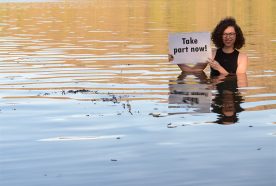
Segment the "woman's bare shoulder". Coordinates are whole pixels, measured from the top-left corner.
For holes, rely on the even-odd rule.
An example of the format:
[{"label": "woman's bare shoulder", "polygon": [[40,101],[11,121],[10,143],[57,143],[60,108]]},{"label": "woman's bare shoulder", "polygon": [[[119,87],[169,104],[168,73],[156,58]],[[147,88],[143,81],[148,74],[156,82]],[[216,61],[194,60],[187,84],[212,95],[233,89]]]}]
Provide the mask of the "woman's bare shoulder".
[{"label": "woman's bare shoulder", "polygon": [[247,54],[243,52],[241,52],[240,51],[239,56],[243,57],[247,57]]},{"label": "woman's bare shoulder", "polygon": [[244,53],[240,52],[238,58],[239,56],[239,61],[246,61],[247,62],[248,61],[248,57],[246,53]]}]

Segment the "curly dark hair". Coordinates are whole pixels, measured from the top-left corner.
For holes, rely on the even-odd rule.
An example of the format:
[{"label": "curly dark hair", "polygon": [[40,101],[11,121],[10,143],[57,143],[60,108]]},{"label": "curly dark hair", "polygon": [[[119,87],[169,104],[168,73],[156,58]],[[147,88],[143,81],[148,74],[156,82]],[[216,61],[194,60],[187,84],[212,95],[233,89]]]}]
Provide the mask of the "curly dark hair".
[{"label": "curly dark hair", "polygon": [[237,24],[235,19],[231,17],[226,17],[226,18],[220,21],[214,29],[211,35],[211,38],[213,42],[217,48],[221,48],[224,46],[222,37],[225,29],[230,26],[234,27],[236,34],[236,40],[234,44],[234,48],[238,49],[242,48],[245,43],[245,39],[243,35],[243,33],[241,29]]}]

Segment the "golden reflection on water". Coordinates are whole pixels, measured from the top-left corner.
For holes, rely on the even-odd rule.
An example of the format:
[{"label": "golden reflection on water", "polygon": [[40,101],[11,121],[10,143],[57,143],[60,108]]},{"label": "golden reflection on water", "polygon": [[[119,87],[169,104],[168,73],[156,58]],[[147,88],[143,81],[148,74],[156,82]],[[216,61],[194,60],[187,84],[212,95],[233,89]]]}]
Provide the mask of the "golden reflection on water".
[{"label": "golden reflection on water", "polygon": [[[276,59],[276,28],[275,1],[269,0],[264,2],[256,0],[252,1],[200,1],[151,1],[143,0],[139,1],[121,0],[115,2],[110,0],[101,1],[97,0],[93,1],[85,0],[75,1],[69,0],[67,1],[46,2],[38,3],[33,2],[19,3],[0,3],[0,50],[1,90],[42,90],[57,89],[61,90],[85,88],[89,89],[122,90],[129,90],[129,94],[139,90],[139,94],[167,95],[167,85],[170,79],[175,79],[180,72],[176,66],[167,63],[167,38],[169,32],[204,31],[211,31],[220,19],[230,15],[236,17],[246,36],[246,45],[242,51],[247,52],[250,60],[249,73],[249,87],[266,87],[262,89],[253,89],[247,90],[247,94],[252,95],[270,93],[275,99],[275,84],[272,80],[275,75]],[[261,98],[252,97],[245,98],[250,101],[256,101]],[[154,90],[151,92],[143,92],[143,90]]]}]

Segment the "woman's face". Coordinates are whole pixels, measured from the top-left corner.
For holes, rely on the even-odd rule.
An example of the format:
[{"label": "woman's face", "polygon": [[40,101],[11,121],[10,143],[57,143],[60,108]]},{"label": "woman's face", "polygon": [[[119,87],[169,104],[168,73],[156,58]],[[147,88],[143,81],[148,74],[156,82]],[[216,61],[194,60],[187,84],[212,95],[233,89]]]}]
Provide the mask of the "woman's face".
[{"label": "woman's face", "polygon": [[225,47],[233,47],[234,49],[234,44],[236,40],[236,34],[235,30],[233,26],[229,26],[224,30],[223,35],[222,37],[223,41]]}]

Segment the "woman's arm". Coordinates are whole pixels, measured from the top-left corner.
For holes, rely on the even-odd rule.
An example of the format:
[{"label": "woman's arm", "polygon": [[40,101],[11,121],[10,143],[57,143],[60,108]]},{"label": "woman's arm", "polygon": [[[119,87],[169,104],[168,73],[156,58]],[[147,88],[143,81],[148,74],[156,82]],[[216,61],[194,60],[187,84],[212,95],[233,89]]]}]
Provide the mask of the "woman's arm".
[{"label": "woman's arm", "polygon": [[209,57],[208,62],[211,68],[215,69],[216,70],[220,72],[218,73],[225,75],[229,74],[218,62],[213,59],[210,59]]},{"label": "woman's arm", "polygon": [[247,87],[248,86],[248,82],[246,73],[241,73],[237,74],[237,82],[238,88]]},{"label": "woman's arm", "polygon": [[216,60],[215,62],[215,58],[217,50],[218,49],[212,49],[212,58],[208,58],[208,61],[207,61],[211,68],[215,69],[215,70],[219,71],[220,74],[225,75],[229,74]]},{"label": "woman's arm", "polygon": [[246,54],[244,54],[240,53],[238,57],[238,67],[236,73],[237,74],[241,74],[246,73],[248,64],[248,58]]}]

